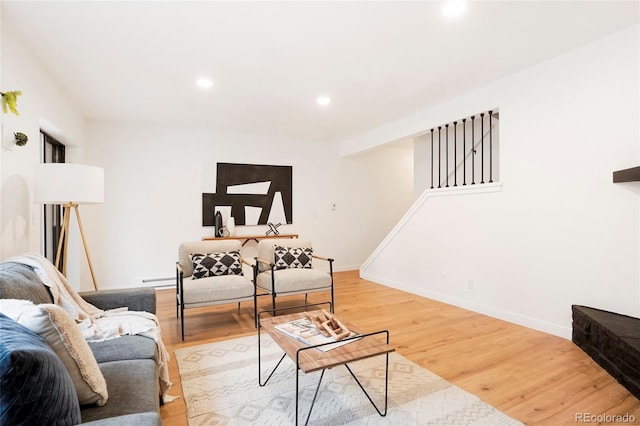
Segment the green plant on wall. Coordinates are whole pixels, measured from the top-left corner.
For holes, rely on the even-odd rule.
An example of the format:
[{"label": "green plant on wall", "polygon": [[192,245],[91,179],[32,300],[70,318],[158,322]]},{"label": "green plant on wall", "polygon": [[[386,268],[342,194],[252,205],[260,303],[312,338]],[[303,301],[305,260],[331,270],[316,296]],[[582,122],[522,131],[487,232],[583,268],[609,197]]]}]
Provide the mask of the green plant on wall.
[{"label": "green plant on wall", "polygon": [[[7,92],[0,92],[2,99],[2,109],[3,113],[7,113],[11,112],[17,116],[19,115],[17,108],[17,97],[23,94],[21,91],[9,91]],[[28,136],[21,132],[15,132],[14,135],[14,143],[18,146],[24,146],[28,141]]]},{"label": "green plant on wall", "polygon": [[21,91],[10,91],[8,92],[0,92],[2,99],[2,109],[3,113],[11,112],[16,115],[19,115],[19,112],[17,110],[17,97],[23,94]]},{"label": "green plant on wall", "polygon": [[14,132],[15,144],[18,146],[25,146],[28,141],[28,136],[25,134],[21,132],[16,132],[15,134]]}]

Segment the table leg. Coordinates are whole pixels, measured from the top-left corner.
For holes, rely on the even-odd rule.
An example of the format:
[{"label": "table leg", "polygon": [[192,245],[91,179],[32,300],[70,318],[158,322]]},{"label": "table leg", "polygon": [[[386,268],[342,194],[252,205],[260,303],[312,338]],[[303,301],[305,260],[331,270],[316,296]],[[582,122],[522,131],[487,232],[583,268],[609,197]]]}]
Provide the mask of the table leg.
[{"label": "table leg", "polygon": [[[389,353],[385,352],[385,377],[384,406],[383,411],[379,408],[356,376],[350,368],[347,363],[343,363],[365,395],[381,417],[386,417],[388,408],[388,390],[389,368]],[[275,315],[276,309],[259,312],[257,318],[258,348],[258,377],[260,387],[265,386],[277,369],[287,354],[284,353],[265,381],[262,383],[261,364],[261,318],[262,314],[273,312]],[[296,380],[295,425],[298,426],[299,394],[299,381],[300,359],[300,353],[309,350],[314,350],[320,347],[333,344],[333,342],[309,346],[297,349],[296,354]],[[355,340],[381,334],[386,334],[386,345],[389,345],[390,336],[388,329],[360,335],[345,339],[345,341],[350,340]],[[313,399],[306,418],[305,425],[309,422],[312,410],[318,395],[319,389],[326,369],[323,369],[315,391]],[[324,303],[308,305],[306,306],[313,306],[328,304]],[[294,309],[299,307],[284,308],[280,310]]]},{"label": "table leg", "polygon": [[[275,372],[278,368],[286,356],[286,353],[284,353],[276,365],[268,376],[264,382],[262,382],[261,365],[261,332],[260,315],[258,318],[257,336],[258,338],[258,378],[259,386],[261,387],[265,386]],[[264,312],[260,312],[261,315]]]},{"label": "table leg", "polygon": [[385,354],[386,361],[385,366],[385,381],[384,404],[384,409],[385,410],[381,411],[355,375],[351,369],[349,368],[348,364],[344,364],[347,369],[366,396],[370,402],[374,407],[380,416],[385,417],[387,413],[388,401],[388,382],[389,360],[389,354]]},{"label": "table leg", "polygon": [[[323,369],[316,388],[307,416],[306,420],[304,424],[307,425],[309,421],[312,411],[313,407],[315,403],[324,374],[326,370]],[[295,416],[295,425],[298,426],[298,416],[299,408],[298,410],[299,402],[299,370],[297,367],[296,374],[296,393]]]}]

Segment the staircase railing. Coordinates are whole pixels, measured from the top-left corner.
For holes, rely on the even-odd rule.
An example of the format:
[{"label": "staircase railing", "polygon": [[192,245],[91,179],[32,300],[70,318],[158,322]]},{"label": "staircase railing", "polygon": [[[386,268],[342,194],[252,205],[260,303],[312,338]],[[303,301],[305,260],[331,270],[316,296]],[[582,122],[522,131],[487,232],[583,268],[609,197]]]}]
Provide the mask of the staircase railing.
[{"label": "staircase railing", "polygon": [[[431,141],[431,189],[449,187],[452,179],[454,187],[458,186],[458,176],[462,171],[462,186],[467,186],[467,162],[471,163],[470,185],[493,183],[497,170],[494,164],[494,159],[498,156],[496,131],[499,119],[499,113],[493,109],[485,112],[430,129]],[[476,156],[480,152],[479,166],[480,170],[476,173]],[[458,148],[461,144],[461,159],[458,162]],[[485,166],[488,170],[488,182],[485,182]],[[452,152],[450,152],[450,136],[452,132]],[[479,135],[476,140],[476,130],[479,130]],[[437,183],[433,175],[437,173]],[[452,163],[453,168],[450,172],[450,163]],[[485,132],[485,122],[488,128]],[[437,143],[437,153],[434,152]],[[467,138],[470,132],[470,140]],[[443,151],[443,141],[445,146]],[[461,139],[461,143],[457,140]]]}]

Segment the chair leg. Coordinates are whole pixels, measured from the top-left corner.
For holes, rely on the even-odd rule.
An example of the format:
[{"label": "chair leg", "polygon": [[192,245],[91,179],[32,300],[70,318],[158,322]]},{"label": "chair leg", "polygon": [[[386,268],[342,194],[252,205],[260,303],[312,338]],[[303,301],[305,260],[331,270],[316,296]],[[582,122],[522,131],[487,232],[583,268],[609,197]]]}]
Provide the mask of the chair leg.
[{"label": "chair leg", "polygon": [[180,280],[180,276],[178,271],[176,268],[176,318],[180,317],[179,316],[179,302],[180,298],[179,296],[180,284],[179,286]]},{"label": "chair leg", "polygon": [[309,303],[308,302],[308,293],[305,293],[305,304]]},{"label": "chair leg", "polygon": [[180,307],[181,326],[181,336],[183,342],[184,340],[184,305],[182,301],[181,300]]},{"label": "chair leg", "polygon": [[332,277],[331,292],[331,313],[334,313],[335,309],[334,294],[334,290],[333,279]]},{"label": "chair leg", "polygon": [[237,309],[239,313],[240,310],[240,302],[238,302],[238,306]]},{"label": "chair leg", "polygon": [[276,296],[275,292],[272,292],[272,304],[273,314],[275,317],[276,301]]},{"label": "chair leg", "polygon": [[331,278],[331,313],[334,313],[335,309],[334,293],[334,289],[333,268],[333,259],[329,259],[329,274]]},{"label": "chair leg", "polygon": [[254,322],[255,328],[258,328],[257,308],[257,295],[254,291]]}]

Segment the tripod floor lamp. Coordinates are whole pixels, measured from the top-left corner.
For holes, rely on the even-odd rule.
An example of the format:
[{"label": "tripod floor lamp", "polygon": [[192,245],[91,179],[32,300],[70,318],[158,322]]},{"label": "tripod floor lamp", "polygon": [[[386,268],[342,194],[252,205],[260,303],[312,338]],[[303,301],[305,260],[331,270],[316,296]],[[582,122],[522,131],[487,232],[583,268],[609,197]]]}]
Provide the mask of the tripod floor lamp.
[{"label": "tripod floor lamp", "polygon": [[41,204],[63,204],[63,218],[57,250],[55,264],[56,268],[60,269],[60,262],[62,261],[62,272],[66,277],[66,271],[69,234],[69,226],[71,211],[75,212],[86,256],[93,281],[94,289],[98,289],[91,261],[78,206],[82,204],[104,203],[104,170],[98,167],[85,165],[62,163],[45,163],[37,165],[34,184],[35,192],[35,201]]}]

